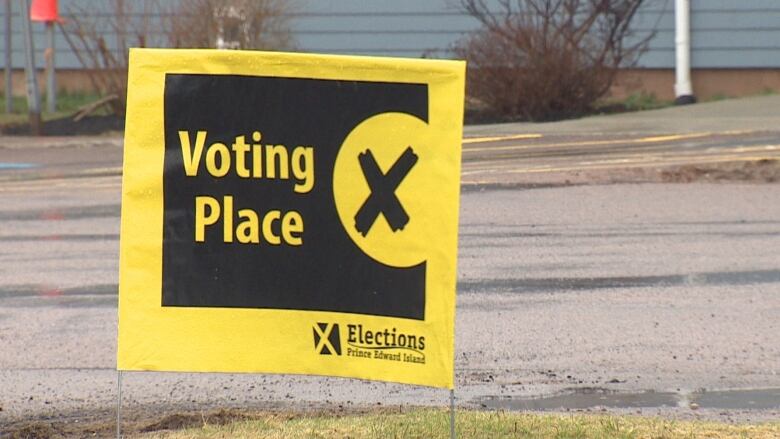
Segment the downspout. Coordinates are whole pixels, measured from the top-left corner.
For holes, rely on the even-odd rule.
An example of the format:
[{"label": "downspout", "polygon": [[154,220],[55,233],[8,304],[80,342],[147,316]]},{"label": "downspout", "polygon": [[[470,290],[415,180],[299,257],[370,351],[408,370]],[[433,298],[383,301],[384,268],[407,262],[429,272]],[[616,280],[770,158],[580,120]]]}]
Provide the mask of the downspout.
[{"label": "downspout", "polygon": [[691,104],[696,102],[692,89],[690,55],[691,51],[690,38],[690,0],[675,0],[675,49],[676,59],[675,70],[676,78],[675,87],[675,105],[680,105]]},{"label": "downspout", "polygon": [[12,19],[11,0],[5,0],[5,11],[4,15],[5,23],[4,31],[5,31],[4,53],[5,59],[4,67],[5,75],[5,112],[9,114],[13,112],[12,79]]}]

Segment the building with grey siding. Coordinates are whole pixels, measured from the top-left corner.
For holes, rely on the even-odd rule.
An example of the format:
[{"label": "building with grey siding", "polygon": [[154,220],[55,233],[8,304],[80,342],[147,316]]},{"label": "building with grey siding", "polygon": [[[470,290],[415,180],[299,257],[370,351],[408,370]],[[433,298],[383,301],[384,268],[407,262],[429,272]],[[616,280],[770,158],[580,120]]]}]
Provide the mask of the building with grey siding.
[{"label": "building with grey siding", "polygon": [[[459,0],[395,0],[391,2],[355,0],[295,0],[290,19],[297,51],[362,55],[448,58],[453,56],[451,48],[460,39],[479,27],[479,23],[459,8]],[[752,94],[780,90],[780,0],[691,0],[691,58],[694,91],[699,98]],[[647,0],[633,26],[638,36],[654,32],[649,48],[639,59],[637,67],[623,73],[614,91],[618,96],[641,92],[652,93],[662,99],[672,99],[674,95],[674,0]],[[60,34],[57,39],[57,65],[60,72],[58,83],[62,89],[77,89],[84,86],[83,81],[68,77],[82,67]],[[12,2],[12,64],[18,71],[23,65],[23,47],[17,0]],[[43,24],[34,23],[37,66],[42,67],[44,43]],[[68,5],[96,4],[95,0],[66,0],[60,2],[61,13],[67,17]],[[20,72],[16,73],[14,93],[24,93]],[[106,30],[107,40],[111,41],[110,30]]]}]

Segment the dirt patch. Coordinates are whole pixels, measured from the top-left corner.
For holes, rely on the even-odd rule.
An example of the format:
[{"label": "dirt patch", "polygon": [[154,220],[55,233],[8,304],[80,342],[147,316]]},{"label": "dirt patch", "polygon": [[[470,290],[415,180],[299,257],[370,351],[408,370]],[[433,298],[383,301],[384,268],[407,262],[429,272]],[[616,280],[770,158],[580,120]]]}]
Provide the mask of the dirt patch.
[{"label": "dirt patch", "polygon": [[655,167],[618,168],[606,170],[592,171],[581,171],[569,177],[570,182],[585,184],[637,183],[732,183],[736,182],[745,183],[780,183],[780,160],[766,159],[751,161],[744,161],[702,164],[695,164]]},{"label": "dirt patch", "polygon": [[50,421],[44,420],[13,424],[8,427],[0,430],[0,437],[12,439],[52,439],[82,437],[100,437],[105,438],[115,436],[115,423],[106,421],[96,421],[73,419],[67,420]]},{"label": "dirt patch", "polygon": [[48,439],[53,437],[56,433],[54,429],[49,425],[42,422],[34,422],[20,427],[14,431],[10,432],[9,439]]},{"label": "dirt patch", "polygon": [[780,182],[780,161],[766,159],[750,162],[728,163],[717,165],[687,165],[660,171],[660,177],[663,182],[688,183],[693,182],[743,181],[747,182],[768,183]]},{"label": "dirt patch", "polygon": [[200,414],[188,413],[178,413],[169,415],[158,421],[141,428],[140,432],[149,432],[167,430],[176,430],[196,427],[200,427],[204,425],[225,425],[233,422],[254,419],[258,416],[253,416],[248,413],[237,410],[229,410],[223,409],[216,412]]},{"label": "dirt patch", "polygon": [[[98,135],[113,132],[124,131],[124,118],[118,117],[114,115],[96,115],[86,117],[77,122],[71,117],[67,117],[45,121],[43,124],[43,135],[49,136]],[[0,134],[11,135],[30,135],[30,127],[28,123],[19,123],[0,126]]]},{"label": "dirt patch", "polygon": [[463,177],[463,191],[511,189],[530,189],[586,185],[599,185],[637,183],[735,183],[767,184],[780,183],[780,160],[762,159],[763,160],[700,164],[681,165],[658,167],[636,167],[570,171],[542,173],[494,173],[488,178],[480,176],[479,182],[470,181],[470,177]]},{"label": "dirt patch", "polygon": [[[201,427],[205,425],[225,425],[235,422],[273,418],[277,419],[290,420],[305,416],[342,416],[346,414],[354,414],[396,412],[404,409],[400,408],[391,409],[386,407],[352,407],[348,409],[341,406],[317,405],[308,405],[295,408],[285,406],[248,409],[235,407],[203,410],[157,406],[137,407],[133,409],[123,410],[122,429],[123,435]],[[33,419],[21,420],[5,425],[0,425],[0,439],[28,439],[93,438],[113,438],[116,433],[116,412],[112,410],[100,410],[98,411],[85,411],[56,415],[48,415]]]}]

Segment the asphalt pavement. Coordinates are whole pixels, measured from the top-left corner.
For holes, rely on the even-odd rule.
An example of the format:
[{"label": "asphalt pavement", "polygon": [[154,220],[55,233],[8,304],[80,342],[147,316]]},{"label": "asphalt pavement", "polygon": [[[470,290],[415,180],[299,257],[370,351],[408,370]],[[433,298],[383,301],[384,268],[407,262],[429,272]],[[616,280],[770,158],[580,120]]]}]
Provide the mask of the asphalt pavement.
[{"label": "asphalt pavement", "polygon": [[684,106],[674,106],[656,110],[607,115],[598,115],[577,119],[546,123],[514,123],[466,126],[464,130],[466,137],[487,136],[495,136],[538,133],[545,134],[575,134],[580,135],[609,133],[638,135],[683,134],[702,132],[743,131],[769,131],[778,130],[780,119],[780,95],[767,95],[702,103]]},{"label": "asphalt pavement", "polygon": [[568,180],[574,183],[604,182],[602,177],[605,171],[611,173],[612,181],[637,182],[657,181],[653,172],[686,165],[699,165],[711,168],[725,163],[740,164],[780,159],[780,96],[772,95],[668,108],[651,111],[595,116],[574,120],[546,123],[517,123],[466,127],[463,154],[463,181],[467,184],[502,184],[555,183]]},{"label": "asphalt pavement", "polygon": [[[619,174],[630,168],[657,170],[696,164],[773,162],[777,159],[780,134],[780,96],[756,98],[547,124],[515,124],[467,127],[464,143],[456,333],[456,379],[459,405],[474,407],[548,408],[533,398],[553,395],[558,411],[584,394],[597,396],[581,410],[601,410],[600,396],[659,393],[669,397],[656,404],[608,406],[610,411],[739,420],[778,419],[780,404],[770,403],[780,385],[780,319],[780,185],[741,179],[681,184],[650,182],[593,185],[575,179]],[[110,416],[116,397],[115,342],[121,171],[121,139],[106,137],[44,139],[0,137],[0,427],[25,419],[48,417]],[[309,408],[417,404],[445,406],[445,392],[407,386],[320,377],[218,374],[128,373],[123,380],[125,409],[151,417],[166,411],[224,406]],[[732,404],[703,402],[702,394],[718,395],[722,391],[739,391]]]}]

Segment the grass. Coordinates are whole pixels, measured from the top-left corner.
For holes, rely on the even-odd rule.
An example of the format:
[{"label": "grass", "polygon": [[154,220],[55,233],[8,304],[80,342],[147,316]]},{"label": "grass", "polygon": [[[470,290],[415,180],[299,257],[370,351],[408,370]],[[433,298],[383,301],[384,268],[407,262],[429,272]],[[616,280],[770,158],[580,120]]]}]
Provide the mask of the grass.
[{"label": "grass", "polygon": [[627,111],[629,112],[651,110],[663,108],[674,105],[674,101],[666,101],[658,99],[654,93],[648,93],[644,91],[632,94],[625,98],[616,100],[611,99],[597,103],[596,108],[597,112],[601,110],[619,109],[619,111]]},{"label": "grass", "polygon": [[[57,112],[51,113],[46,111],[46,94],[41,95],[42,120],[51,120],[71,115],[80,107],[93,101],[100,97],[94,94],[74,93],[59,93],[57,96]],[[12,100],[12,113],[7,113],[4,111],[5,105],[5,96],[0,93],[0,126],[12,124],[25,123],[28,121],[27,107],[27,101],[25,97],[14,96]],[[103,108],[93,114],[107,114]]]},{"label": "grass", "polygon": [[759,96],[769,96],[776,95],[777,91],[770,87],[764,87],[758,93],[742,96],[733,96],[727,95],[723,93],[716,93],[707,98],[705,102],[715,102],[725,100],[738,98],[742,97]]},{"label": "grass", "polygon": [[673,105],[673,101],[667,101],[659,100],[654,93],[639,92],[641,93],[635,93],[629,96],[622,102],[628,111],[642,111],[662,108]]},{"label": "grass", "polygon": [[733,97],[722,93],[715,93],[706,99],[705,102],[716,102],[731,99],[733,99]]},{"label": "grass", "polygon": [[[734,425],[716,422],[664,420],[655,418],[584,415],[533,414],[479,411],[459,411],[457,417],[457,437],[462,439],[481,438],[583,438],[605,439],[654,438],[660,439],[689,438],[723,439],[728,438],[780,438],[780,423]],[[251,420],[240,420],[221,425],[203,425],[199,427],[175,431],[154,432],[131,436],[136,438],[183,439],[206,438],[376,438],[449,438],[449,412],[437,409],[413,409],[403,413],[376,413],[345,415],[321,415],[261,414],[253,416]]]}]

